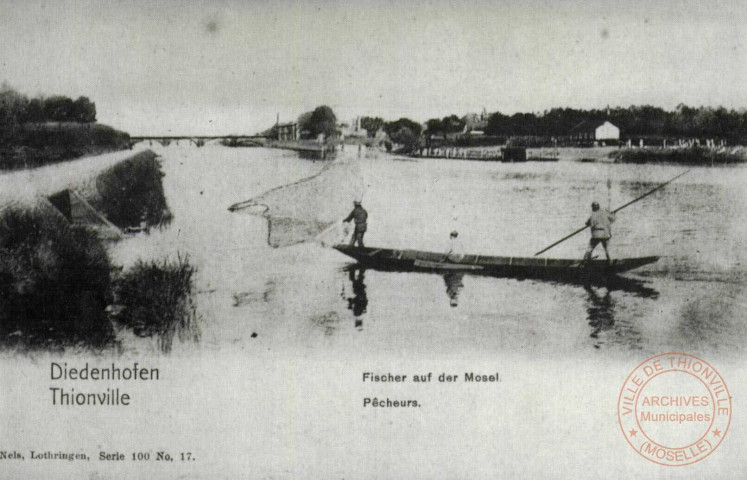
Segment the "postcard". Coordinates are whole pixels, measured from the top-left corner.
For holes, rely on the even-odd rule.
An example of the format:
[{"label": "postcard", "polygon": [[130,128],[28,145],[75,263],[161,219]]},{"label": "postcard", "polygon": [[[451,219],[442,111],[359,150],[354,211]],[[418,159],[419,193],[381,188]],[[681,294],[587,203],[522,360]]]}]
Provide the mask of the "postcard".
[{"label": "postcard", "polygon": [[747,90],[745,10],[739,2],[481,1],[189,1],[5,1],[0,19],[0,478],[207,479],[742,478],[747,376],[747,275]]}]

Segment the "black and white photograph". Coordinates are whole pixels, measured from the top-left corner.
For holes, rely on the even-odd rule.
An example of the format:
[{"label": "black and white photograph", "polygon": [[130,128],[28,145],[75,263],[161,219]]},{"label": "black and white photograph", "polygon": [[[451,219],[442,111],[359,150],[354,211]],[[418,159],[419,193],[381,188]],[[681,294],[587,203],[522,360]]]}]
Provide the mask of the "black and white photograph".
[{"label": "black and white photograph", "polygon": [[0,0],[0,478],[207,479],[740,478],[744,456],[747,364],[747,11],[741,1],[412,1]]}]

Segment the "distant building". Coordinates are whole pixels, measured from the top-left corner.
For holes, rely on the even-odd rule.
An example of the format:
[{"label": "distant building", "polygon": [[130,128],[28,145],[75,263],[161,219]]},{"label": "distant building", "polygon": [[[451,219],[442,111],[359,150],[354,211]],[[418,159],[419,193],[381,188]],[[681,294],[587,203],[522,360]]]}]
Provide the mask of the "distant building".
[{"label": "distant building", "polygon": [[573,127],[569,133],[570,139],[574,141],[585,142],[619,140],[620,138],[620,129],[607,120],[601,124],[584,121]]},{"label": "distant building", "polygon": [[372,146],[379,147],[379,148],[389,140],[388,135],[382,125],[375,133],[373,141]]},{"label": "distant building", "polygon": [[469,113],[462,118],[465,124],[462,134],[480,135],[484,134],[485,129],[487,128],[489,115],[484,107],[480,114],[474,113]]},{"label": "distant building", "polygon": [[343,137],[350,137],[367,138],[367,131],[361,127],[361,117],[356,117],[349,123],[342,123],[338,124],[338,129]]},{"label": "distant building", "polygon": [[283,141],[294,141],[299,139],[298,124],[294,122],[279,124],[276,125],[277,130],[277,134],[278,140]]}]

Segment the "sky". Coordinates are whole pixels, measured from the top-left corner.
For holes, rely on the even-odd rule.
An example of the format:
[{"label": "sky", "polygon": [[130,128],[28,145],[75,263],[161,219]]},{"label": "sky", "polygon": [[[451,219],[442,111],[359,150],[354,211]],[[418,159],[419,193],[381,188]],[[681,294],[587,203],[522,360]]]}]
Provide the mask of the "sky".
[{"label": "sky", "polygon": [[188,0],[136,1],[0,0],[0,80],[28,95],[87,96],[96,103],[99,121],[134,134],[249,134],[268,128],[277,120],[289,121],[321,104],[330,105],[342,121],[364,114],[392,120],[405,116],[417,120],[471,112],[539,112],[555,107],[596,108],[649,104],[671,109],[680,104],[747,108],[747,11],[741,1],[516,1],[446,0],[288,1]]}]

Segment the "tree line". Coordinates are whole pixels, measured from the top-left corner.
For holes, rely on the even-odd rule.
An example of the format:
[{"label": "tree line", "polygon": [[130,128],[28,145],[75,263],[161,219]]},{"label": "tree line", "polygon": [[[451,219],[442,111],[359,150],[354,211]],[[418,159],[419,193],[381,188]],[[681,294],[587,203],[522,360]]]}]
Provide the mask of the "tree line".
[{"label": "tree line", "polygon": [[[555,108],[539,113],[518,113],[507,115],[498,111],[487,116],[487,124],[478,126],[486,135],[501,137],[519,136],[558,137],[568,136],[574,128],[585,122],[596,127],[607,121],[620,128],[623,137],[649,136],[654,137],[723,138],[739,144],[747,141],[747,111],[708,107],[691,107],[681,104],[671,111],[649,105],[586,110],[569,108]],[[382,126],[391,137],[403,127],[409,129],[402,132],[405,136],[425,134],[426,136],[455,135],[462,133],[470,123],[469,117],[452,114],[442,118],[433,118],[426,121],[424,130],[414,121],[405,118],[390,123],[378,117],[363,117],[361,124],[371,137]]]},{"label": "tree line", "polygon": [[381,130],[385,133],[392,142],[403,145],[408,148],[415,148],[419,145],[423,130],[422,125],[416,121],[403,117],[394,121],[386,121],[380,117],[371,117],[365,116],[361,118],[361,127],[366,131],[368,136],[372,138]]},{"label": "tree line", "polygon": [[96,108],[95,103],[82,96],[74,100],[68,97],[59,95],[44,97],[40,96],[31,98],[15,90],[5,83],[0,88],[0,128],[6,128],[25,123],[40,122],[67,122],[92,123],[96,121]]},{"label": "tree line", "polygon": [[497,111],[489,116],[485,133],[491,135],[542,136],[560,137],[568,135],[574,127],[584,122],[596,126],[608,121],[620,128],[623,137],[647,136],[666,137],[721,138],[737,141],[747,140],[747,111],[728,110],[722,107],[691,107],[681,104],[671,112],[649,105],[586,110],[567,108],[554,108],[539,114],[531,113],[517,113],[509,116]]},{"label": "tree line", "polygon": [[[487,136],[500,138],[519,137],[562,138],[570,135],[574,128],[585,122],[594,128],[608,121],[620,128],[622,138],[642,137],[708,138],[724,139],[732,143],[747,143],[747,111],[708,107],[691,107],[681,104],[671,111],[649,105],[586,110],[569,108],[555,108],[539,113],[518,113],[507,115],[498,111],[478,119],[475,115],[459,116],[455,114],[428,120],[423,124],[408,118],[388,121],[380,117],[366,116],[361,117],[361,126],[371,139],[380,131],[386,132],[389,141],[415,149],[430,137],[439,136],[459,137],[466,127],[482,130]],[[336,133],[337,121],[332,108],[321,106],[312,111],[303,114],[297,119],[302,138],[314,138],[322,132],[329,138]]]}]

